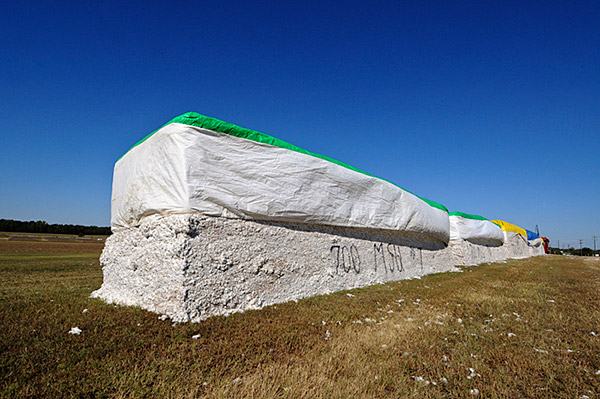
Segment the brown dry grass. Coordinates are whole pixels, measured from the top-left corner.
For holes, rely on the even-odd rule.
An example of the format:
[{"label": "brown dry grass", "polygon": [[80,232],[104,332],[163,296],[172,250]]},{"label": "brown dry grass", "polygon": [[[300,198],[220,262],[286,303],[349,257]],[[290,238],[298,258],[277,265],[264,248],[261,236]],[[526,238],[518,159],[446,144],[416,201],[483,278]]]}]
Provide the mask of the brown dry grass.
[{"label": "brown dry grass", "polygon": [[36,236],[32,237],[15,233],[7,233],[12,235],[0,234],[0,253],[6,254],[11,253],[31,254],[50,253],[65,254],[76,253],[92,253],[96,254],[100,252],[104,245],[104,237],[95,237],[83,240],[67,236]]},{"label": "brown dry grass", "polygon": [[[0,390],[3,397],[247,397],[251,398],[444,397],[472,397],[471,390],[478,389],[480,397],[596,397],[600,388],[600,337],[589,333],[600,333],[600,262],[568,257],[551,256],[469,268],[463,273],[449,273],[351,291],[352,297],[345,292],[284,304],[226,317],[212,318],[202,323],[174,325],[140,309],[108,305],[87,297],[102,281],[96,253],[67,253],[63,250],[49,254],[0,254]],[[84,331],[79,337],[66,333],[75,325]]]}]

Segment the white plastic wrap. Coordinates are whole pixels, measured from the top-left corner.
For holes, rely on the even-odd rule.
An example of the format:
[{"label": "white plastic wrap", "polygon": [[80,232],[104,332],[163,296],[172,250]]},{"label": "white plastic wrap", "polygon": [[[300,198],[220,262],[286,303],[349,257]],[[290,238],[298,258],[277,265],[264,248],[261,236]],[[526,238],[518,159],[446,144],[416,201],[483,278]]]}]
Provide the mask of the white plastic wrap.
[{"label": "white plastic wrap", "polygon": [[506,251],[507,258],[512,258],[517,259],[526,258],[531,256],[529,247],[527,244],[527,239],[521,234],[517,233],[513,231],[503,231],[504,235],[504,243],[503,245]]},{"label": "white plastic wrap", "polygon": [[493,223],[487,220],[472,219],[454,215],[450,215],[449,219],[450,223],[450,240],[465,240],[477,243],[486,243],[498,245],[502,245],[504,242],[504,235],[502,229]]},{"label": "white plastic wrap", "polygon": [[138,225],[143,217],[154,214],[199,213],[210,216],[378,229],[416,232],[447,243],[449,238],[449,220],[447,212],[433,207],[417,197],[386,181],[357,172],[325,160],[279,147],[184,124],[171,123],[155,133],[142,143],[133,148],[116,163],[114,170],[111,215],[111,225],[114,231]]},{"label": "white plastic wrap", "polygon": [[531,255],[532,256],[536,256],[545,254],[543,243],[542,239],[540,238],[535,238],[537,239],[529,240],[528,243]]}]

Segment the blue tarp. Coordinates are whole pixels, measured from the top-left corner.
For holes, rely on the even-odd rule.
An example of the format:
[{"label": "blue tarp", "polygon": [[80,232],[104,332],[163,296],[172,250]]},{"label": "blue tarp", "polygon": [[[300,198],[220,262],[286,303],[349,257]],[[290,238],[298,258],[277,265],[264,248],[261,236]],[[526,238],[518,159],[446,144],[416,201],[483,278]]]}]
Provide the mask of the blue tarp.
[{"label": "blue tarp", "polygon": [[529,241],[540,238],[537,234],[531,231],[527,230],[526,229],[527,235],[527,240]]}]

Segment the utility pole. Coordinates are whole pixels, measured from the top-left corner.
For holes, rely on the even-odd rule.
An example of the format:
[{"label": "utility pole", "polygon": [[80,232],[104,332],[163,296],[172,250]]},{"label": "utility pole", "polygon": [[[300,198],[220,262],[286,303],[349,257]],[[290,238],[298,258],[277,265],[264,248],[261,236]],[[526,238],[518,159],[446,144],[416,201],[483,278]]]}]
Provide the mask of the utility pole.
[{"label": "utility pole", "polygon": [[584,240],[580,239],[579,241],[580,245],[580,256],[582,256],[582,241]]},{"label": "utility pole", "polygon": [[593,236],[594,244],[594,252],[596,252],[596,244],[597,236]]},{"label": "utility pole", "polygon": [[560,240],[558,240],[558,249],[560,250],[561,249],[560,244]]}]

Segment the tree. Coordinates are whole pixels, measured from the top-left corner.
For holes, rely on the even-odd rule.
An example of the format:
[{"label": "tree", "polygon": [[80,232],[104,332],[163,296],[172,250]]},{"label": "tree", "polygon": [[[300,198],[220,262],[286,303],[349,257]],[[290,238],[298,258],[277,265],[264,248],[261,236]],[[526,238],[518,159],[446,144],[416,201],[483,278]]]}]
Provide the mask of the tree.
[{"label": "tree", "polygon": [[0,231],[9,232],[45,233],[56,234],[75,234],[80,236],[87,235],[110,235],[111,233],[110,227],[105,227],[62,224],[49,224],[44,221],[19,221],[7,219],[0,219]]}]

